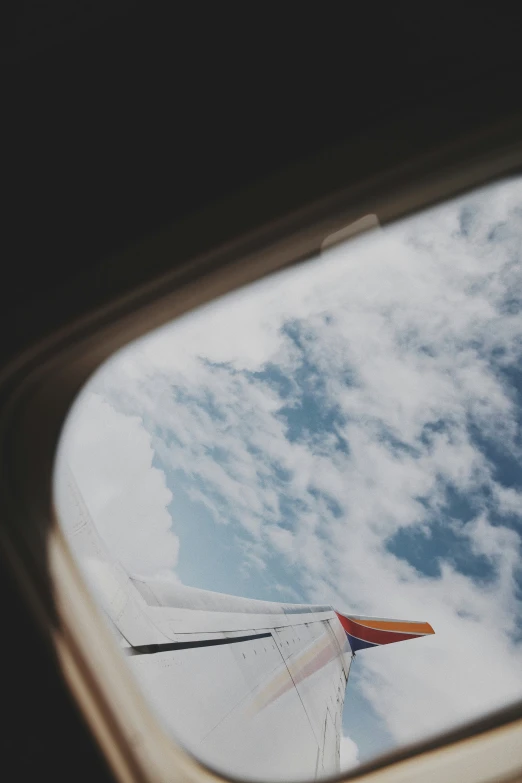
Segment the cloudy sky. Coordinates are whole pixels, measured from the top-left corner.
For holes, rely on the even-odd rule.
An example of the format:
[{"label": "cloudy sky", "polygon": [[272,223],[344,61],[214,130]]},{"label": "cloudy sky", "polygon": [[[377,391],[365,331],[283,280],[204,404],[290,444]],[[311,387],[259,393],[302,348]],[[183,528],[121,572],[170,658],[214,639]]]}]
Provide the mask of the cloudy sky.
[{"label": "cloudy sky", "polygon": [[130,570],[140,575],[173,574],[185,584],[251,597],[295,602],[330,603],[346,613],[429,621],[437,632],[433,638],[360,652],[352,670],[345,709],[342,754],[347,765],[452,726],[522,697],[521,436],[522,408],[522,182],[513,179],[328,251],[321,257],[227,297],[168,326],[119,353],[97,373],[78,402],[68,434],[72,467],[104,540]]}]

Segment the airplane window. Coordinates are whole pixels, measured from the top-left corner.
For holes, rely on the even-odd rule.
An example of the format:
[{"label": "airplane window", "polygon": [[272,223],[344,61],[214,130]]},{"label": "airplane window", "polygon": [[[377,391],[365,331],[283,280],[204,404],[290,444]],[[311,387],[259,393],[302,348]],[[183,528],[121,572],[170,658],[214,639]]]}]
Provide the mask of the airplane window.
[{"label": "airplane window", "polygon": [[441,732],[522,697],[522,368],[522,180],[500,182],[385,228],[366,220],[367,233],[338,245],[326,242],[319,257],[215,301],[128,346],[101,367],[80,395],[64,428],[55,474],[55,494],[62,527],[125,660],[163,727],[202,761],[226,773],[257,779],[311,779],[355,766],[386,751]]}]

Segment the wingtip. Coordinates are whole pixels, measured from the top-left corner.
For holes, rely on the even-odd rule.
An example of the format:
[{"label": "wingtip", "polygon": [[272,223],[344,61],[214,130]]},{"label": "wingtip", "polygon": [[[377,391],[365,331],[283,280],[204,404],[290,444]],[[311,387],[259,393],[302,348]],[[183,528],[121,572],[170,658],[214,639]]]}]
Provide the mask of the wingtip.
[{"label": "wingtip", "polygon": [[353,616],[336,612],[340,622],[349,640],[352,650],[381,645],[418,638],[436,633],[433,628],[428,622],[395,620],[380,618]]}]

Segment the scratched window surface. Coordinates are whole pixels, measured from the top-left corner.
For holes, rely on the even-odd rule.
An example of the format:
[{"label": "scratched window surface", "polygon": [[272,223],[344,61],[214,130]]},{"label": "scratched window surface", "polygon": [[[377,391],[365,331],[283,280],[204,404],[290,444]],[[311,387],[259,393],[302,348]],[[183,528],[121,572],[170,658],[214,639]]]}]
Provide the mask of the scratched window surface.
[{"label": "scratched window surface", "polygon": [[[522,470],[522,265],[522,182],[517,179],[500,183],[328,250],[315,259],[211,303],[131,345],[103,365],[81,394],[64,430],[56,472],[56,493],[63,526],[127,661],[161,722],[205,762],[246,778],[316,777],[354,766],[390,749],[427,737],[522,698]],[[357,617],[394,618],[431,624],[436,632],[408,643],[353,650],[335,612]],[[111,616],[107,594],[114,566],[140,621]],[[73,535],[78,514],[92,524],[101,543],[95,553]]]}]

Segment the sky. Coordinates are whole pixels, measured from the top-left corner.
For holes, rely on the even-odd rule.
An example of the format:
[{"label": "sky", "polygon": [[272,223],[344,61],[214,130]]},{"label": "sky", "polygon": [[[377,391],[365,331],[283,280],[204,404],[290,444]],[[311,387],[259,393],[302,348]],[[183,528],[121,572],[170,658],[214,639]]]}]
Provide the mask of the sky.
[{"label": "sky", "polygon": [[346,768],[396,746],[427,737],[522,697],[522,436],[522,181],[507,180],[331,249],[319,257],[214,302],[137,341],[102,366],[79,397],[65,432],[71,465],[103,539],[130,571],[143,576],[168,576],[189,585],[268,600],[329,604],[346,613],[431,622],[436,636],[361,652],[352,667],[344,714],[341,758]]}]

